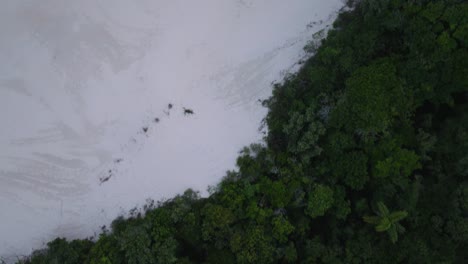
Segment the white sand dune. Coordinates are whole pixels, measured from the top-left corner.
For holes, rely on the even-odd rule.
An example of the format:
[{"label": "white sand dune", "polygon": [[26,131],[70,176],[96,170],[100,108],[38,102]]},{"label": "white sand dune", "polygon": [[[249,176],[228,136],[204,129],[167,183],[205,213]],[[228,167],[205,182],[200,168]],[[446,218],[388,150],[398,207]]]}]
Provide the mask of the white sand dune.
[{"label": "white sand dune", "polygon": [[[169,198],[189,187],[204,192],[208,185],[217,183],[228,169],[233,169],[238,151],[244,146],[260,140],[262,136],[258,129],[265,111],[256,100],[267,98],[271,92],[271,82],[280,80],[285,73],[296,69],[296,62],[304,55],[302,48],[314,33],[330,25],[343,3],[339,0],[113,0],[2,0],[0,11],[0,153],[0,256],[9,257],[28,253],[56,236],[74,238],[90,236],[118,215],[145,201],[149,197],[156,199]],[[183,115],[183,107],[194,110],[194,115]]]}]

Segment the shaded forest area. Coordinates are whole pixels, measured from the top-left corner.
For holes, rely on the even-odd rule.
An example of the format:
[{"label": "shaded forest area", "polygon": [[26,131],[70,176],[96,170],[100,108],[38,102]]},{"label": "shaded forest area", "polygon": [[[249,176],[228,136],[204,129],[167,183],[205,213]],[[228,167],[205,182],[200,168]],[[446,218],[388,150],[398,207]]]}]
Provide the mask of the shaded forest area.
[{"label": "shaded forest area", "polygon": [[273,96],[263,104],[270,109],[265,121],[269,129],[263,145],[253,145],[243,150],[237,160],[238,170],[228,172],[207,199],[190,190],[165,202],[150,203],[127,218],[118,218],[96,238],[70,241],[58,238],[20,263],[101,264],[176,263],[464,263],[468,258],[468,5],[465,1],[389,0],[363,0],[347,3],[352,8],[339,16],[328,36],[318,47],[311,44],[305,49],[316,54],[305,62],[300,71],[274,86]]}]

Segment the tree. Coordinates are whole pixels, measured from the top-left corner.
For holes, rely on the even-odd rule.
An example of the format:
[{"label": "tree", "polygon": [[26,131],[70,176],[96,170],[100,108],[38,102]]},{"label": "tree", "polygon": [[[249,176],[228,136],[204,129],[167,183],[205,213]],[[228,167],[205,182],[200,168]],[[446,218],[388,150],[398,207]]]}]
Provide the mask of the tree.
[{"label": "tree", "polygon": [[362,67],[356,70],[346,82],[346,91],[333,114],[335,120],[346,126],[349,130],[365,137],[375,135],[383,132],[387,130],[397,116],[406,117],[410,108],[410,104],[412,95],[403,85],[397,74],[396,68],[393,61],[389,59],[383,59],[372,62],[370,66]]},{"label": "tree", "polygon": [[333,195],[333,191],[330,187],[317,184],[313,189],[310,194],[306,210],[306,214],[307,214],[313,218],[324,215],[328,209],[330,209],[333,205],[334,200]]},{"label": "tree", "polygon": [[364,216],[363,219],[366,222],[375,226],[375,231],[380,232],[387,232],[391,240],[394,244],[398,239],[398,234],[405,231],[404,227],[401,224],[397,223],[407,217],[408,213],[405,211],[400,211],[390,212],[384,203],[380,202],[377,202],[376,216]]}]

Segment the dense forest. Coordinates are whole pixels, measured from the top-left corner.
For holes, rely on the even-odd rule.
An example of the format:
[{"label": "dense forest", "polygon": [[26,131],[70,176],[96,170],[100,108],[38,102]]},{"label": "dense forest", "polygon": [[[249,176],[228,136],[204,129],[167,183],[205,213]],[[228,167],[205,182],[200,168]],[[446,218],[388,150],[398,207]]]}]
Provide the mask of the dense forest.
[{"label": "dense forest", "polygon": [[300,70],[274,86],[273,96],[263,103],[270,110],[264,121],[268,128],[264,143],[252,145],[242,151],[237,161],[238,169],[229,172],[217,186],[210,189],[210,196],[202,199],[196,191],[188,190],[183,194],[159,203],[150,202],[142,208],[117,219],[96,238],[70,241],[58,238],[19,263],[96,264],[181,263],[466,263],[468,253],[468,3],[461,0],[363,0],[347,2],[350,8],[340,14],[328,35],[319,45],[312,43],[305,48],[314,56],[304,62]]}]

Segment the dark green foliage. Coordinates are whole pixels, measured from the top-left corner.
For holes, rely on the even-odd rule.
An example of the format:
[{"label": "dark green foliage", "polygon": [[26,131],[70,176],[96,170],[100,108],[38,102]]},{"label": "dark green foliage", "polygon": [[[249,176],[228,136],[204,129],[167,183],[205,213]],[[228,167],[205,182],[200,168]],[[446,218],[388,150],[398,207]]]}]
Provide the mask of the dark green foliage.
[{"label": "dark green foliage", "polygon": [[97,241],[56,239],[46,249],[35,253],[24,263],[86,263],[97,264],[120,263],[466,263],[468,253],[468,3],[456,0],[435,1],[423,0],[360,0],[347,3],[354,9],[340,14],[328,36],[320,46],[313,43],[306,48],[317,53],[307,60],[300,71],[274,86],[273,96],[264,103],[270,110],[265,120],[269,130],[264,146],[257,144],[243,150],[237,161],[239,170],[229,172],[207,198],[201,198],[192,190],[156,206],[151,203],[129,217],[115,220],[110,231],[101,234]]},{"label": "dark green foliage", "polygon": [[389,235],[392,242],[395,243],[398,239],[398,233],[402,233],[405,231],[404,227],[399,224],[398,222],[407,217],[408,213],[405,211],[400,211],[390,212],[388,208],[381,202],[377,202],[376,216],[364,216],[363,219],[366,222],[375,226],[375,231],[380,232],[384,232],[386,231]]},{"label": "dark green foliage", "polygon": [[367,156],[363,152],[359,151],[354,151],[346,153],[339,156],[338,160],[333,168],[334,176],[344,178],[343,181],[347,186],[355,190],[361,190],[368,181],[369,177],[367,170],[368,164]]},{"label": "dark green foliage", "polygon": [[375,61],[369,66],[358,68],[345,82],[346,89],[333,112],[333,125],[338,126],[343,126],[351,133],[356,133],[363,136],[375,135],[387,131],[397,117],[403,118],[407,116],[411,106],[411,90],[404,87],[401,80],[397,77],[396,68],[393,62],[388,59]]},{"label": "dark green foliage", "polygon": [[306,209],[305,213],[313,218],[320,216],[323,216],[329,208],[331,208],[334,202],[334,195],[333,190],[329,187],[321,185],[317,185],[312,189]]},{"label": "dark green foliage", "polygon": [[46,254],[42,254],[45,253],[39,251],[34,253],[31,257],[32,258],[25,263],[55,264],[79,264],[83,263],[88,260],[88,255],[94,243],[89,240],[74,240],[69,242],[62,238],[57,238],[47,244],[47,249]]}]

